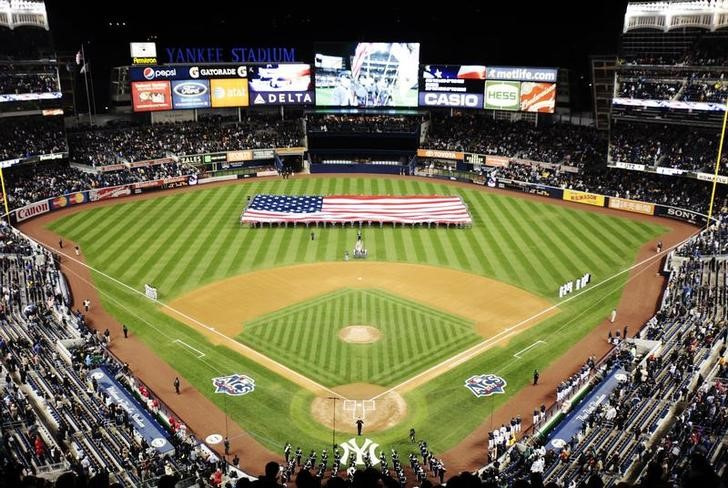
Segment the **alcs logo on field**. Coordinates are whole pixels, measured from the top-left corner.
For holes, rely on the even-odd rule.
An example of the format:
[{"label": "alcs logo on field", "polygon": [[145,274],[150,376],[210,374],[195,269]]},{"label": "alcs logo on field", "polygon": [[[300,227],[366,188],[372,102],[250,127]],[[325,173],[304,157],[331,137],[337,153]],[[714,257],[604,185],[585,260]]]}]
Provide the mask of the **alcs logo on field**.
[{"label": "alcs logo on field", "polygon": [[253,392],[255,388],[255,381],[247,375],[237,374],[233,374],[228,376],[218,377],[212,379],[213,386],[215,387],[215,393],[223,393],[232,396],[241,396]]},{"label": "alcs logo on field", "polygon": [[476,397],[486,397],[495,394],[503,394],[507,385],[506,381],[501,377],[491,374],[473,375],[465,381],[465,387],[469,389]]}]

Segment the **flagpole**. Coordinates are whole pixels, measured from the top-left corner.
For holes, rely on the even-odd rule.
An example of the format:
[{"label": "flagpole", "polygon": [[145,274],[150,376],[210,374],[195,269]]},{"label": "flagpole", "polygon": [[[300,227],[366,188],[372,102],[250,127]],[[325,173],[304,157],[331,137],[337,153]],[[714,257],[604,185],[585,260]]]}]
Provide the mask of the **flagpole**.
[{"label": "flagpole", "polygon": [[710,202],[707,226],[711,226],[711,220],[712,216],[718,175],[722,153],[726,129],[726,124],[728,120],[728,98],[726,98],[724,110],[724,114],[719,145],[715,167]]},{"label": "flagpole", "polygon": [[85,52],[84,48],[84,44],[82,43],[81,47],[82,69],[84,76],[86,93],[89,122],[93,126],[93,122],[91,110],[91,106],[89,94],[89,85],[86,66]]}]

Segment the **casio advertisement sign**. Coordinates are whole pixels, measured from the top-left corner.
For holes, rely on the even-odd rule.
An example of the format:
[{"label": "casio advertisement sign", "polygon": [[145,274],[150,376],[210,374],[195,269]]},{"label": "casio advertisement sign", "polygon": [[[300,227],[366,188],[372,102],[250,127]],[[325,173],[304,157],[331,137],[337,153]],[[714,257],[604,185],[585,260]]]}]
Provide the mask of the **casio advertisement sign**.
[{"label": "casio advertisement sign", "polygon": [[470,108],[482,108],[483,104],[483,96],[479,94],[459,93],[447,93],[425,92],[419,92],[419,105],[422,106],[459,107]]}]

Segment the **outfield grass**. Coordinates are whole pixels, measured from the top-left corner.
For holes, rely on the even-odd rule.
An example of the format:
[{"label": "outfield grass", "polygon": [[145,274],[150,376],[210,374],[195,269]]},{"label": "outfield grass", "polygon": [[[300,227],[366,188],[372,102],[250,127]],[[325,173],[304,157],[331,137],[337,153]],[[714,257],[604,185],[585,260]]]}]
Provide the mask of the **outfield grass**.
[{"label": "outfield grass", "polygon": [[[351,246],[351,230],[319,229],[316,241],[308,239],[309,229],[242,229],[237,221],[248,196],[257,193],[306,194],[459,194],[469,206],[474,220],[472,229],[373,228],[366,231],[370,260],[409,262],[454,268],[501,280],[556,302],[559,284],[590,271],[596,284],[632,264],[639,246],[667,230],[662,227],[560,206],[422,180],[359,178],[334,178],[251,181],[241,184],[177,194],[162,194],[157,198],[92,209],[54,221],[49,228],[79,243],[90,265],[139,290],[149,281],[157,286],[164,301],[222,278],[258,269],[300,263],[340,260],[344,250]],[[311,393],[222,346],[212,346],[198,333],[165,315],[146,299],[124,289],[98,273],[92,273],[105,307],[222,409],[226,404],[232,418],[268,447],[277,450],[287,440],[313,448],[329,444],[330,431],[310,420]],[[627,278],[625,274],[594,291],[560,306],[560,313],[511,339],[505,347],[496,347],[407,394],[408,418],[403,424],[372,436],[381,445],[405,446],[407,429],[414,425],[438,452],[454,445],[485,420],[491,411],[529,381],[533,368],[543,369],[588,332],[615,307]],[[243,397],[224,399],[212,393],[210,377],[235,372],[248,374],[256,379],[256,392]],[[486,400],[476,398],[462,385],[468,376],[482,373],[498,373],[508,381],[507,394]],[[549,345],[515,360],[513,354],[540,339]],[[207,354],[202,362],[172,340],[180,339]],[[523,416],[534,406],[525,406]]]}]

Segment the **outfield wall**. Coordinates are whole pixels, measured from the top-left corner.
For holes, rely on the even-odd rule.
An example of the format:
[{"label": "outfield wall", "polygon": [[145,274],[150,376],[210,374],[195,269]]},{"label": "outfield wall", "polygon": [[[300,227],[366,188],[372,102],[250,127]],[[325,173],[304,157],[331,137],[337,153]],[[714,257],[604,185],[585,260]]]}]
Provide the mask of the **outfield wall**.
[{"label": "outfield wall", "polygon": [[[698,226],[705,226],[708,221],[707,215],[687,209],[578,191],[504,178],[487,178],[483,176],[448,173],[437,171],[419,171],[415,175],[437,179],[470,183],[477,185],[522,192],[586,205],[610,208],[626,212],[665,217],[686,222]],[[276,176],[277,171],[262,171],[252,174],[219,176],[215,177],[199,178],[195,175],[175,177],[70,193],[42,200],[11,211],[9,220],[13,224],[18,224],[37,216],[65,208],[97,201],[108,200],[149,192],[237,179],[243,179],[251,177]]]},{"label": "outfield wall", "polygon": [[462,172],[458,173],[426,170],[427,171],[418,170],[415,175],[445,180],[471,183],[492,188],[506,189],[566,201],[593,206],[609,208],[631,213],[669,218],[686,222],[693,225],[700,226],[706,225],[708,221],[707,215],[691,210],[671,206],[592,193],[579,191],[505,178],[474,175],[468,175]]}]

